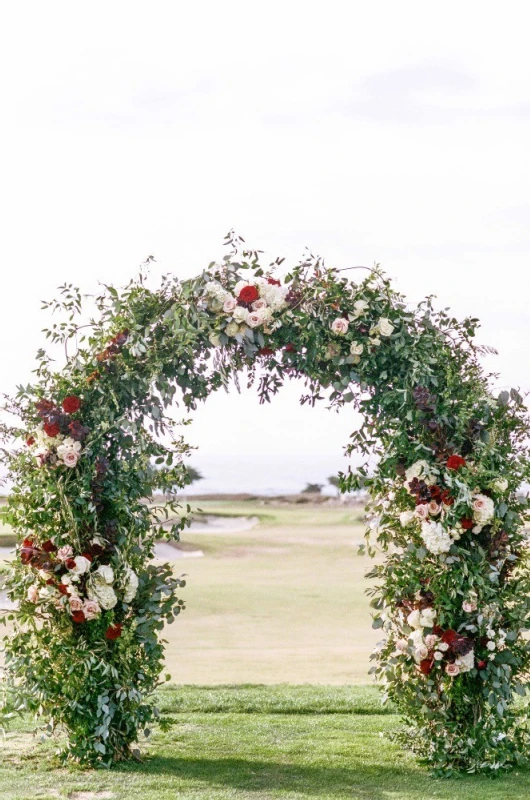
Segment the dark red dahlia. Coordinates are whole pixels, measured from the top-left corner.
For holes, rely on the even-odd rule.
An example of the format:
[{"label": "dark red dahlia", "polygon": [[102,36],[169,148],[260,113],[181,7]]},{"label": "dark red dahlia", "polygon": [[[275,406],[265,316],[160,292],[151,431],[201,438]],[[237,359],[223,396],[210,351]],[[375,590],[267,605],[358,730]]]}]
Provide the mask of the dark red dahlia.
[{"label": "dark red dahlia", "polygon": [[70,395],[65,397],[63,401],[62,406],[64,410],[67,414],[71,414],[75,413],[80,409],[81,405],[81,399],[74,395]]},{"label": "dark red dahlia", "polygon": [[84,611],[79,610],[72,613],[72,617],[73,621],[79,624],[85,622],[86,618],[83,612]]},{"label": "dark red dahlia", "polygon": [[69,570],[74,569],[77,567],[75,559],[71,558],[70,558],[65,561],[65,565]]},{"label": "dark red dahlia", "polygon": [[121,636],[122,632],[122,624],[113,624],[108,627],[105,633],[105,638],[112,641],[117,639]]},{"label": "dark red dahlia", "polygon": [[89,552],[83,552],[82,555],[85,558],[89,561],[91,562],[93,559],[93,557],[91,553]]},{"label": "dark red dahlia", "polygon": [[56,422],[49,422],[44,425],[44,430],[47,436],[53,438],[57,436],[60,432],[60,425]]},{"label": "dark red dahlia", "polygon": [[434,659],[422,659],[419,666],[420,668],[420,672],[425,675],[429,675],[433,668],[434,664]]},{"label": "dark red dahlia", "polygon": [[57,587],[60,594],[67,596],[69,594],[69,590],[67,585],[62,583],[59,583]]},{"label": "dark red dahlia", "polygon": [[255,301],[259,298],[259,293],[256,287],[250,285],[242,288],[238,296],[238,300],[243,303],[249,304]]},{"label": "dark red dahlia", "polygon": [[55,545],[51,540],[46,540],[41,546],[42,550],[47,553],[57,552],[57,548]]},{"label": "dark red dahlia", "polygon": [[454,504],[454,499],[451,495],[448,489],[444,489],[442,493],[440,498],[442,503],[445,505],[450,506]]},{"label": "dark red dahlia", "polygon": [[450,456],[447,460],[446,465],[448,469],[456,471],[461,468],[466,466],[466,461],[460,456],[455,454]]},{"label": "dark red dahlia", "polygon": [[452,629],[448,629],[442,634],[441,638],[442,642],[446,643],[450,646],[455,642],[459,635],[456,631]]},{"label": "dark red dahlia", "polygon": [[461,518],[460,523],[463,529],[465,530],[469,530],[473,528],[474,526],[474,522],[472,518]]}]

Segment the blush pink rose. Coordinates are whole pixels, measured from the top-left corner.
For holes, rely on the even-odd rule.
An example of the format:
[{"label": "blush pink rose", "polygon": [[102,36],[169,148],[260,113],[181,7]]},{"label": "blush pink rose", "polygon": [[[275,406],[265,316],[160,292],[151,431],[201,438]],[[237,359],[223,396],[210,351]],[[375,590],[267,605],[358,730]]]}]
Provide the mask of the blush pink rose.
[{"label": "blush pink rose", "polygon": [[425,504],[421,504],[416,507],[415,511],[415,515],[422,520],[426,520],[429,516],[429,510],[427,505]]},{"label": "blush pink rose", "polygon": [[96,618],[101,612],[101,609],[97,601],[93,600],[86,600],[82,606],[82,610],[87,620],[91,620]]},{"label": "blush pink rose", "polygon": [[255,311],[263,310],[263,309],[267,308],[267,304],[265,300],[266,299],[260,298],[259,299],[255,301],[252,305],[252,309]]},{"label": "blush pink rose", "polygon": [[445,670],[446,674],[451,675],[449,676],[453,677],[457,676],[460,672],[460,667],[455,663],[451,663],[446,666]]},{"label": "blush pink rose", "polygon": [[223,311],[226,313],[232,313],[235,309],[237,307],[237,303],[236,299],[232,297],[228,297],[224,302],[223,307]]},{"label": "blush pink rose", "polygon": [[248,316],[246,321],[250,328],[254,328],[262,324],[263,320],[262,316],[258,312],[252,311]]},{"label": "blush pink rose", "polygon": [[428,510],[430,514],[430,515],[435,516],[439,514],[441,510],[441,507],[436,501],[432,500],[428,503]]},{"label": "blush pink rose", "polygon": [[73,549],[70,545],[66,545],[59,548],[57,553],[57,557],[60,561],[64,562],[69,559],[73,557]]},{"label": "blush pink rose", "polygon": [[38,587],[34,584],[33,584],[28,588],[27,592],[27,596],[26,596],[28,601],[33,603],[37,603],[38,599]]},{"label": "blush pink rose", "polygon": [[79,459],[79,455],[75,451],[71,451],[64,454],[62,459],[64,464],[68,467],[72,468],[77,465]]},{"label": "blush pink rose", "polygon": [[334,334],[340,335],[344,335],[348,332],[349,323],[347,319],[341,318],[336,318],[331,325],[331,329]]},{"label": "blush pink rose", "polygon": [[74,612],[82,610],[83,606],[83,602],[80,597],[75,596],[71,596],[69,599],[70,611]]},{"label": "blush pink rose", "polygon": [[471,601],[465,601],[462,603],[462,607],[465,612],[470,613],[474,612],[477,608],[477,604],[475,602]]}]

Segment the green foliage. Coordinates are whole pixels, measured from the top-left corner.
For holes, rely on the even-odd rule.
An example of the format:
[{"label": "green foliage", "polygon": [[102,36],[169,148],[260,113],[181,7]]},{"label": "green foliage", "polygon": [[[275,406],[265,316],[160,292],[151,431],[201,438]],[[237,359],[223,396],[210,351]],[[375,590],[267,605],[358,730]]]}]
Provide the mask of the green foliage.
[{"label": "green foliage", "polygon": [[[6,408],[19,419],[14,427],[3,426],[4,456],[14,486],[3,517],[19,536],[18,556],[8,579],[9,593],[19,608],[8,615],[15,633],[5,640],[6,709],[32,710],[69,733],[64,755],[85,764],[111,764],[131,756],[133,744],[158,713],[148,699],[157,684],[163,661],[162,630],[183,608],[175,593],[182,584],[167,567],[147,566],[157,538],[177,538],[188,519],[174,500],[161,511],[145,501],[156,491],[168,493],[189,483],[188,446],[167,411],[178,403],[187,412],[244,370],[266,403],[291,376],[304,378],[307,387],[301,401],[312,405],[326,396],[335,408],[351,403],[365,418],[347,447],[379,460],[376,470],[340,475],[344,491],[366,486],[372,494],[370,552],[382,551],[385,559],[374,567],[374,624],[386,637],[375,656],[374,671],[414,732],[406,740],[439,771],[496,771],[522,762],[527,748],[526,715],[513,711],[513,698],[527,680],[530,652],[524,633],[530,612],[530,588],[523,527],[528,505],[518,490],[530,477],[527,413],[520,394],[513,390],[494,397],[478,363],[481,350],[474,342],[477,319],[458,320],[433,308],[431,297],[412,310],[377,268],[357,286],[313,256],[293,268],[275,297],[273,271],[280,262],[263,268],[258,252],[243,249],[241,241],[229,236],[230,254],[195,279],[182,282],[167,276],[158,290],[148,290],[144,274],[121,290],[105,286],[87,323],[80,291],[68,284],[49,307],[64,317],[45,333],[52,343],[64,345],[67,364],[58,372],[47,353],[40,351],[34,386],[21,387]],[[432,491],[449,499],[435,510],[448,546],[436,551],[413,509]],[[76,586],[83,598],[95,590],[102,599],[98,615],[75,621]],[[54,433],[43,434],[42,424],[57,428],[64,438],[73,429],[82,445],[69,464]],[[435,664],[435,646],[449,633],[474,661],[458,675],[459,658],[451,642]],[[60,561],[56,551],[68,547],[91,563],[74,568]],[[409,614],[430,608],[430,622],[415,628]],[[493,509],[491,517],[478,525],[477,496]],[[266,314],[253,308],[257,286],[270,307]],[[406,472],[425,462],[430,476],[420,474],[414,485]],[[463,457],[457,470],[447,466],[453,456]],[[128,600],[131,572],[139,582]],[[58,594],[63,580],[73,594]],[[80,407],[67,408],[70,398],[80,399]],[[254,287],[242,300],[245,281]],[[462,524],[473,518],[473,531]],[[473,611],[462,609],[473,600]]]}]

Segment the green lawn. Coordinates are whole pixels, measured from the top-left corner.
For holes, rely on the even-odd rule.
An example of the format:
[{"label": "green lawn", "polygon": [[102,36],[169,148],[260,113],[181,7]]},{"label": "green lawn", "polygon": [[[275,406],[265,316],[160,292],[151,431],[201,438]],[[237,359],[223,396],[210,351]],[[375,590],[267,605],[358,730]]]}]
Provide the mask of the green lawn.
[{"label": "green lawn", "polygon": [[199,687],[177,687],[161,692],[160,705],[166,718],[174,723],[168,733],[155,732],[148,745],[142,747],[144,762],[122,765],[109,772],[56,768],[53,760],[54,742],[42,742],[32,736],[28,724],[22,724],[3,742],[0,760],[0,797],[4,800],[50,800],[57,798],[73,800],[134,800],[252,800],[434,800],[505,800],[530,797],[530,771],[522,770],[496,780],[469,776],[453,780],[436,779],[384,736],[400,724],[390,709],[381,714],[373,687]]}]

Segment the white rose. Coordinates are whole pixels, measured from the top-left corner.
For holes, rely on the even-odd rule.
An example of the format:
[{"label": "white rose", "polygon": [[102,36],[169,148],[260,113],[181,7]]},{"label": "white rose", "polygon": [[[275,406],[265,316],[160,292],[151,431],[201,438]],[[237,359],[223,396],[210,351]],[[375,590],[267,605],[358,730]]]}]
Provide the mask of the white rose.
[{"label": "white rose", "polygon": [[91,565],[91,561],[83,556],[76,556],[74,559],[75,563],[75,567],[69,570],[71,575],[79,576],[87,573],[90,569]]},{"label": "white rose", "polygon": [[80,442],[75,440],[70,437],[66,437],[62,442],[57,448],[57,454],[62,458],[66,453],[71,452],[80,453],[82,447]]},{"label": "white rose", "polygon": [[112,568],[108,565],[101,565],[93,574],[94,579],[103,583],[112,584],[114,580],[114,573]]},{"label": "white rose", "polygon": [[424,627],[433,627],[434,625],[437,613],[432,607],[429,607],[421,611],[420,618],[421,625]]},{"label": "white rose", "polygon": [[377,329],[380,335],[386,337],[391,335],[394,330],[394,325],[386,318],[380,318],[377,324]]},{"label": "white rose", "polygon": [[407,640],[402,638],[402,639],[397,640],[395,643],[396,649],[401,652],[405,652],[408,648],[408,642]]},{"label": "white rose", "polygon": [[368,302],[364,300],[359,300],[354,302],[354,312],[353,317],[357,318],[363,315],[369,306]]},{"label": "white rose", "polygon": [[440,661],[443,659],[443,653],[438,650],[436,650],[433,655],[433,656],[435,660]]},{"label": "white rose", "polygon": [[339,335],[344,335],[347,333],[349,325],[348,320],[341,317],[334,320],[331,325],[331,330],[334,334]]},{"label": "white rose", "polygon": [[491,641],[489,641],[486,646],[489,651],[493,651],[496,649],[496,645],[495,642]]},{"label": "white rose", "polygon": [[440,643],[437,647],[438,650],[444,652],[446,652],[449,648],[449,644],[445,642],[440,642]]},{"label": "white rose", "polygon": [[381,344],[381,340],[377,337],[373,337],[369,339],[371,345],[374,346],[378,346]]},{"label": "white rose", "polygon": [[233,316],[235,322],[242,323],[246,323],[249,315],[249,313],[247,309],[239,305],[234,311]]},{"label": "white rose", "polygon": [[358,356],[362,354],[364,348],[363,344],[355,342],[353,342],[350,347],[350,351],[351,355]]},{"label": "white rose", "polygon": [[422,627],[420,616],[420,611],[416,609],[409,613],[407,618],[407,622],[410,627],[418,629]]},{"label": "white rose", "polygon": [[239,331],[239,326],[237,322],[233,321],[228,324],[225,329],[225,332],[228,336],[233,337],[237,335]]},{"label": "white rose", "polygon": [[223,311],[228,314],[232,313],[237,307],[237,302],[235,298],[229,295],[224,301],[223,306]]},{"label": "white rose", "polygon": [[410,522],[416,517],[415,512],[411,510],[407,510],[400,513],[399,517],[401,526],[405,527],[410,524]]},{"label": "white rose", "polygon": [[492,487],[495,492],[502,494],[506,492],[508,488],[509,484],[506,479],[498,479],[493,482]]}]

